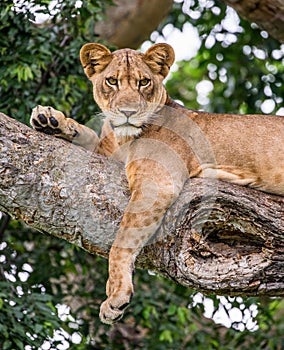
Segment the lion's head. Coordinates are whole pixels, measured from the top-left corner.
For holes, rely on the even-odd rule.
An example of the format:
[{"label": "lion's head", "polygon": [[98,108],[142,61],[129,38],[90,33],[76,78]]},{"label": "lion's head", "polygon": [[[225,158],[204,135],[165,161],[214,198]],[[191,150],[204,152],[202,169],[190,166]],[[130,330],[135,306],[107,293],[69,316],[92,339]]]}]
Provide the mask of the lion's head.
[{"label": "lion's head", "polygon": [[167,98],[167,94],[162,82],[167,75],[170,67],[174,61],[174,52],[171,46],[167,44],[156,44],[149,48],[144,54],[130,49],[122,49],[111,53],[107,47],[97,43],[90,43],[83,46],[80,52],[80,58],[86,75],[91,81],[93,85],[93,92],[95,100],[103,112],[109,119],[115,134],[119,137],[137,136],[141,133],[143,126],[149,123],[152,114],[164,105]]}]

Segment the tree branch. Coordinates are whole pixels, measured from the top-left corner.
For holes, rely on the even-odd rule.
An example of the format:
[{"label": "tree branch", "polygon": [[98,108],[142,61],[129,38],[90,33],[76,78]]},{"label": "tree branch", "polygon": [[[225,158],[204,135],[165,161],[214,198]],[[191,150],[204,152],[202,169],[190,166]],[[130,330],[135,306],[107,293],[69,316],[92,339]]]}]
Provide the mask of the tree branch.
[{"label": "tree branch", "polygon": [[[137,266],[153,270],[179,283],[209,293],[237,295],[284,295],[284,198],[243,187],[226,183],[204,179],[191,179],[186,184],[179,198],[168,211],[161,227],[152,242],[144,248],[137,261]],[[9,214],[15,218],[23,220],[29,225],[41,231],[66,240],[83,248],[89,252],[107,256],[129,197],[127,183],[122,165],[59,139],[36,132],[30,128],[0,113],[1,184],[0,189],[0,210]]]},{"label": "tree branch", "polygon": [[[96,22],[95,31],[101,39],[103,39],[119,48],[128,47],[136,49],[143,43],[158,26],[158,25],[169,12],[173,4],[173,0],[154,0],[150,1],[132,0],[114,0],[114,4],[107,7],[105,21]],[[284,41],[284,6],[282,0],[222,0],[225,4],[234,8],[240,16],[251,22],[255,23],[269,33],[273,37],[283,43]]]},{"label": "tree branch", "polygon": [[282,0],[222,0],[223,2],[232,7],[237,11],[240,16],[246,19],[251,22],[255,23],[265,30],[273,37],[279,41],[283,43],[284,41],[284,5]]},{"label": "tree branch", "polygon": [[118,47],[119,48],[123,48],[127,47],[136,49],[138,47],[143,43],[158,26],[159,24],[172,8],[173,0],[153,0],[149,1],[133,0],[113,0],[114,5],[107,6],[106,13],[106,20],[95,23],[95,32],[100,38],[105,40],[109,43]]}]

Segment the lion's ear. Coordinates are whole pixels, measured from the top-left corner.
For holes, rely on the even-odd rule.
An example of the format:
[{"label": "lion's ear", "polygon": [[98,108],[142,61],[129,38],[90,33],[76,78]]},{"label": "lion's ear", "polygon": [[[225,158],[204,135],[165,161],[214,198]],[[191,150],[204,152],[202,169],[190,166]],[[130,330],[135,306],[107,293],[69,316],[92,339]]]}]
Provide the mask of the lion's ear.
[{"label": "lion's ear", "polygon": [[148,49],[144,55],[144,60],[153,71],[154,72],[160,74],[164,77],[166,77],[172,64],[174,63],[175,55],[173,48],[169,45],[164,43],[159,43],[152,46]]},{"label": "lion's ear", "polygon": [[84,72],[90,80],[95,73],[99,73],[105,69],[112,59],[112,55],[109,49],[102,44],[94,43],[88,43],[83,46],[80,51],[80,57],[81,63],[84,69]]}]

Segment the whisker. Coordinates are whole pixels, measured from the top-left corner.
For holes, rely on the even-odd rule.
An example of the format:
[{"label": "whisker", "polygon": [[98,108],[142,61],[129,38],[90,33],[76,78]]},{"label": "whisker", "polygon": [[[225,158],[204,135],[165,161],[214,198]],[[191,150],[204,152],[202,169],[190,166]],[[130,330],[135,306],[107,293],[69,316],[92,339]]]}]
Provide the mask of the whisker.
[{"label": "whisker", "polygon": [[101,112],[97,112],[95,115],[95,117],[99,117],[100,119],[105,120],[107,116],[106,117],[105,113]]}]

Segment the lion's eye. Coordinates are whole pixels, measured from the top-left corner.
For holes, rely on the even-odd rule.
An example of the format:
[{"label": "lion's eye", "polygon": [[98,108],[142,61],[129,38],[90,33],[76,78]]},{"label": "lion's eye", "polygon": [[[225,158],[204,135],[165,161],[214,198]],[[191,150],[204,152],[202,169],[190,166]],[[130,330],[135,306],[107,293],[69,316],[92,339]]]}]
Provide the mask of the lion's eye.
[{"label": "lion's eye", "polygon": [[150,79],[144,78],[146,79],[141,79],[139,82],[139,86],[145,87],[149,85],[150,83]]},{"label": "lion's eye", "polygon": [[115,78],[109,77],[111,78],[107,78],[106,80],[107,84],[113,86],[118,84],[118,80]]}]

